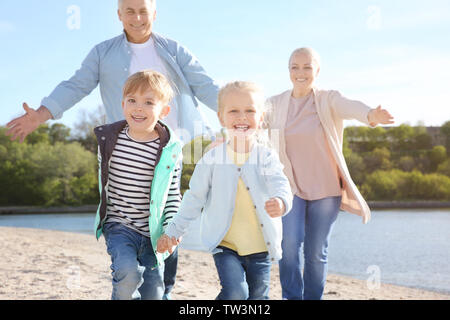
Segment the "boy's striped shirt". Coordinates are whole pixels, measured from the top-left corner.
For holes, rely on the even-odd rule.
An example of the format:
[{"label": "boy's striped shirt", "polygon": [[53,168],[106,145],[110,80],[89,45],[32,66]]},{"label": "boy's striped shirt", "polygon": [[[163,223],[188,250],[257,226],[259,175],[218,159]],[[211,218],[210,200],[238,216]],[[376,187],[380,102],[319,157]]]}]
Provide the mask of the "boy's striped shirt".
[{"label": "boy's striped shirt", "polygon": [[[153,178],[156,158],[160,143],[160,138],[147,142],[138,142],[129,137],[128,132],[128,125],[119,133],[118,138],[111,157],[109,167],[107,216],[106,223],[116,222],[121,223],[145,236],[150,237],[149,228],[149,217],[150,189]],[[176,167],[169,191],[167,200],[163,214],[163,226],[166,226],[175,213],[176,214],[180,205],[181,199],[179,184],[181,173],[181,167]]]}]

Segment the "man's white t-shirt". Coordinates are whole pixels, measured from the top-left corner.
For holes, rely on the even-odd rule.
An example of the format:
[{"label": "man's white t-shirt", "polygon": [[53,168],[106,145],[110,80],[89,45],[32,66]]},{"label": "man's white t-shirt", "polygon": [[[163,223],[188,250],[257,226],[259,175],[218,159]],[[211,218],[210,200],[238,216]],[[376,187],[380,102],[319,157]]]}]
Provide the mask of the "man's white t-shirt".
[{"label": "man's white t-shirt", "polygon": [[[140,44],[132,43],[128,42],[131,49],[130,55],[131,53],[130,75],[143,70],[150,69],[161,73],[168,78],[169,81],[172,85],[173,83],[168,76],[168,73],[164,65],[156,51],[154,42],[151,36],[148,41],[144,43]],[[178,113],[176,101],[177,100],[173,99],[169,103],[171,109],[169,114],[163,121],[174,131],[178,129]],[[176,90],[175,88],[172,89]]]}]

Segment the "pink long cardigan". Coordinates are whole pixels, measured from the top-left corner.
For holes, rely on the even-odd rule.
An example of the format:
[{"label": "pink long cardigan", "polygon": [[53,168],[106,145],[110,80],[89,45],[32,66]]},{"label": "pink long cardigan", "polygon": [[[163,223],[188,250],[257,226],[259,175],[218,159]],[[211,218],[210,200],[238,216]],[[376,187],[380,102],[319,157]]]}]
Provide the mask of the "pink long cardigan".
[{"label": "pink long cardigan", "polygon": [[[339,92],[331,90],[320,90],[316,88],[313,91],[318,114],[333,156],[338,167],[340,176],[343,181],[342,199],[341,208],[343,210],[361,216],[364,224],[370,220],[371,214],[370,209],[351,178],[349,171],[342,152],[344,127],[343,120],[350,120],[355,119],[369,126],[367,117],[370,107],[358,101],[350,100],[342,96]],[[294,180],[292,165],[287,157],[284,130],[287,118],[290,97],[292,93],[292,89],[267,99],[270,109],[266,115],[265,123],[268,129],[270,139],[273,145],[278,151],[280,159],[284,166],[284,171],[290,182],[293,194],[295,194],[297,190]]]}]

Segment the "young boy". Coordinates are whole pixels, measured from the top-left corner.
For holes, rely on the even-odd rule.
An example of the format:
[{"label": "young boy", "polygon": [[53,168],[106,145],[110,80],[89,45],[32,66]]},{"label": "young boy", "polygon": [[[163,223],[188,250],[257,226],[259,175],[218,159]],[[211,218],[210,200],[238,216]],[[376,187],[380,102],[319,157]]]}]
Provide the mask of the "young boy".
[{"label": "young boy", "polygon": [[107,252],[111,256],[112,282],[112,299],[161,299],[164,293],[163,272],[163,263],[168,254],[156,253],[156,244],[168,223],[177,212],[181,199],[179,184],[181,174],[182,144],[165,124],[161,121],[170,111],[168,104],[173,94],[170,84],[162,74],[149,70],[136,73],[128,78],[124,86],[122,104],[124,115],[126,120],[98,127],[94,129],[99,145],[99,178],[100,204],[97,212],[95,228],[97,240],[103,234],[106,240]]}]

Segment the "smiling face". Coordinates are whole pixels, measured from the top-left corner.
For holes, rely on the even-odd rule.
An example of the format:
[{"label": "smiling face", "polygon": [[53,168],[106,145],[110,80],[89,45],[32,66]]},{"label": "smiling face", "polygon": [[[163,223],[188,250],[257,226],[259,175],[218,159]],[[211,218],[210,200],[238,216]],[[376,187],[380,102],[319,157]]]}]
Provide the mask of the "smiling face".
[{"label": "smiling face", "polygon": [[320,69],[317,62],[309,52],[303,51],[292,54],[289,64],[290,79],[294,87],[294,91],[306,94],[310,92],[314,84],[315,79],[318,75]]},{"label": "smiling face", "polygon": [[151,35],[153,23],[156,17],[156,10],[154,0],[121,0],[119,3],[118,15],[120,20],[127,35],[128,41],[134,43],[145,43]]},{"label": "smiling face", "polygon": [[125,118],[129,126],[129,133],[135,140],[147,140],[154,136],[154,129],[157,121],[163,119],[170,111],[170,107],[163,103],[152,90],[137,90],[139,91],[129,93],[123,98],[122,105]]},{"label": "smiling face", "polygon": [[222,96],[218,115],[221,125],[227,129],[230,139],[248,142],[255,136],[256,130],[260,128],[263,120],[263,114],[260,110],[259,105],[261,102],[257,94],[251,91],[236,89],[232,89]]}]

